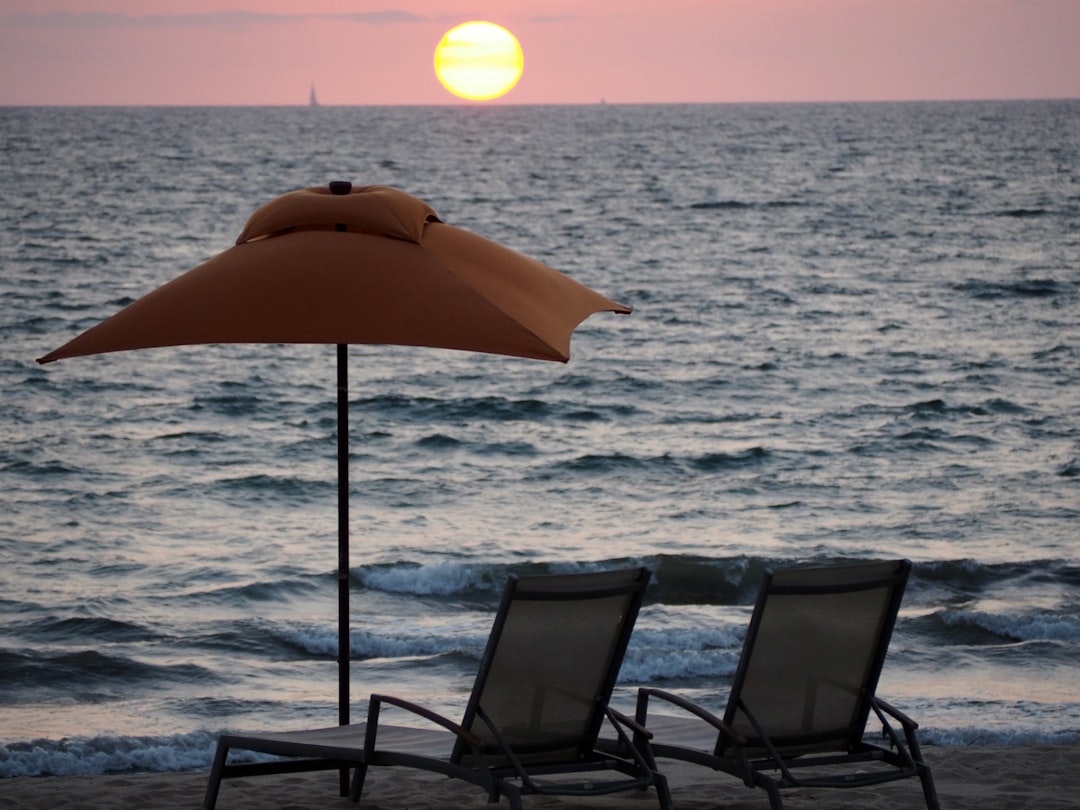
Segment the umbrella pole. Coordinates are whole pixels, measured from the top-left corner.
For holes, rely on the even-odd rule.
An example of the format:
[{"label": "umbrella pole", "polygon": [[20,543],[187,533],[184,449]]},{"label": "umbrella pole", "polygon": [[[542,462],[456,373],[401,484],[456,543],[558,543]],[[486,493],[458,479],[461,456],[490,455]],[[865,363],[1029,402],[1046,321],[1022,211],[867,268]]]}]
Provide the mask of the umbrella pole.
[{"label": "umbrella pole", "polygon": [[[338,494],[338,614],[339,725],[348,725],[350,721],[350,671],[349,595],[349,432],[348,409],[348,369],[347,344],[338,344],[337,348]],[[349,787],[349,768],[341,768],[340,773],[340,796],[347,796]]]}]

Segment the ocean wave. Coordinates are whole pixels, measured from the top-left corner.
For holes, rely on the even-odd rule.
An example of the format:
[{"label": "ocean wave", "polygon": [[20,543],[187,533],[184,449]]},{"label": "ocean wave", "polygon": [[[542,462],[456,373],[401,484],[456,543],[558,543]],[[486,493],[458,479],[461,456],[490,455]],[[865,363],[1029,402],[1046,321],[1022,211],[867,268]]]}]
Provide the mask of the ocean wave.
[{"label": "ocean wave", "polygon": [[0,649],[0,704],[16,700],[15,693],[36,692],[44,690],[60,690],[67,697],[74,697],[91,702],[106,698],[110,695],[121,695],[133,684],[167,681],[188,682],[212,677],[209,670],[195,664],[152,664],[122,655],[102,653],[96,650],[82,650],[59,652],[19,652]]},{"label": "ocean wave", "polygon": [[486,564],[456,563],[447,563],[424,565],[410,563],[396,564],[380,564],[353,569],[353,577],[362,587],[395,594],[454,596],[481,593],[487,594],[494,593],[501,587],[508,570],[505,566],[494,566]]},{"label": "ocean wave", "polygon": [[978,404],[950,404],[942,399],[935,399],[917,402],[906,406],[902,409],[904,413],[919,417],[928,417],[954,415],[963,416],[985,416],[995,414],[1001,414],[1014,415],[1028,413],[1029,409],[1013,401],[999,397],[995,397]]},{"label": "ocean wave", "polygon": [[1048,349],[1036,351],[1032,353],[1032,358],[1040,360],[1051,360],[1058,362],[1075,358],[1078,353],[1078,348],[1065,344],[1058,344]]},{"label": "ocean wave", "polygon": [[1062,477],[1071,478],[1080,477],[1080,459],[1072,458],[1060,465],[1056,470],[1056,474]]},{"label": "ocean wave", "polygon": [[1056,730],[1035,727],[1019,728],[988,728],[970,725],[948,728],[941,728],[930,725],[920,725],[919,736],[922,745],[943,746],[992,746],[1076,745],[1080,743],[1080,731],[1067,729]]},{"label": "ocean wave", "polygon": [[623,559],[574,562],[533,560],[516,563],[493,563],[451,562],[424,564],[409,561],[374,564],[352,568],[352,579],[362,587],[393,594],[463,598],[480,598],[485,605],[493,602],[501,592],[509,574],[524,576],[570,573],[582,571],[596,571],[642,564],[638,561]]},{"label": "ocean wave", "polygon": [[[526,398],[517,399],[499,396],[471,397],[467,396],[445,397],[413,396],[397,393],[355,398],[350,403],[350,408],[358,414],[369,414],[391,418],[397,423],[434,424],[459,423],[535,421],[564,420],[576,421],[581,418],[581,402],[570,400]],[[591,418],[603,416],[607,408],[598,406],[588,411]]]},{"label": "ocean wave", "polygon": [[205,587],[204,583],[200,582],[201,587],[187,591],[183,600],[202,605],[219,605],[231,607],[248,603],[276,602],[299,598],[307,598],[319,588],[319,575],[313,575],[306,577],[291,576],[278,578],[271,578],[214,587]]},{"label": "ocean wave", "polygon": [[57,459],[50,459],[38,462],[20,458],[13,459],[3,459],[0,471],[7,473],[12,473],[29,478],[41,478],[46,477],[51,478],[61,476],[76,476],[85,474],[85,470],[73,465]]},{"label": "ocean wave", "polygon": [[[403,621],[373,629],[352,627],[350,633],[350,658],[354,661],[370,661],[374,659],[388,659],[407,660],[412,667],[426,661],[433,663],[449,660],[467,669],[473,667],[480,658],[490,632],[491,617],[486,613],[472,627],[458,626],[452,633],[444,623],[434,627],[427,624],[411,624]],[[261,631],[274,640],[279,647],[305,658],[312,656],[328,659],[336,659],[338,647],[338,629],[328,624],[263,624]],[[236,638],[236,642],[242,642],[245,636]],[[252,652],[250,645],[245,652]]]},{"label": "ocean wave", "polygon": [[690,204],[689,208],[703,210],[710,210],[708,209],[729,211],[736,210],[744,210],[756,207],[756,205],[752,203],[736,200],[709,200]]},{"label": "ocean wave", "polygon": [[719,684],[733,675],[737,664],[738,651],[732,654],[716,650],[685,650],[675,654],[660,656],[629,649],[619,674],[619,683],[626,685],[654,684],[663,682],[707,679],[709,683]]},{"label": "ocean wave", "polygon": [[420,438],[415,442],[416,446],[422,449],[435,451],[447,449],[455,449],[462,446],[463,442],[456,438],[442,433],[436,433]]},{"label": "ocean wave", "polygon": [[755,446],[744,450],[729,452],[714,451],[693,455],[685,455],[666,453],[656,455],[640,456],[619,451],[608,453],[589,453],[556,462],[546,466],[542,475],[585,475],[634,474],[665,474],[683,477],[703,473],[714,473],[755,466],[768,460],[771,454],[766,448]]},{"label": "ocean wave", "polygon": [[536,445],[530,442],[517,440],[518,441],[486,442],[474,448],[476,454],[487,456],[501,456],[526,458],[531,457],[538,457],[543,454]]},{"label": "ocean wave", "polygon": [[59,740],[37,739],[0,745],[0,777],[91,775],[122,773],[135,771],[170,772],[208,769],[216,749],[216,735],[209,732],[195,732],[186,734],[147,737],[127,736],[100,736],[85,738],[74,737]]},{"label": "ocean wave", "polygon": [[[645,608],[634,634],[634,648],[640,650],[636,671],[643,677],[692,677],[713,671],[702,667],[709,650],[737,651],[749,615],[742,615],[753,603],[766,570],[798,564],[834,564],[845,560],[827,555],[795,560],[742,555],[714,558],[692,555],[663,554],[634,559],[603,559],[585,563],[544,562],[485,564],[457,561],[426,565],[413,562],[386,563],[354,569],[353,578],[361,587],[387,594],[453,601],[455,612],[470,602],[482,616],[493,609],[508,573],[527,575],[645,565],[654,575],[646,594]],[[1043,561],[990,565],[970,560],[918,563],[914,566],[899,624],[902,632],[919,640],[910,643],[937,649],[969,645],[984,646],[1021,643],[1048,643],[1065,645],[1064,654],[1080,641],[1080,623],[1068,598],[1056,608],[1041,608],[1010,614],[983,607],[1011,589],[1039,587],[1047,594],[1067,594],[1074,588],[1078,573],[1070,566]],[[429,656],[448,651],[447,645],[424,640],[426,631],[417,635],[375,634],[353,636],[352,653],[359,657]],[[326,628],[311,628],[291,640],[313,654],[334,655],[337,638]],[[668,609],[713,611],[693,617],[674,617],[665,624],[672,646],[666,647],[653,635],[646,617]],[[741,610],[734,618],[714,612],[732,608]],[[459,627],[447,634],[457,641]]]},{"label": "ocean wave", "polygon": [[[384,632],[350,629],[350,658],[355,661],[378,659],[408,659],[413,663],[420,659],[432,659],[450,657],[477,660],[486,640],[486,632],[469,639],[457,633],[452,637],[420,631],[411,632],[396,625]],[[336,659],[338,649],[338,630],[329,624],[311,624],[302,626],[275,625],[264,631],[285,649],[306,658],[312,656],[328,659]]]},{"label": "ocean wave", "polygon": [[978,610],[949,610],[935,614],[935,618],[945,627],[966,635],[973,629],[989,635],[994,640],[1013,642],[1047,641],[1080,643],[1080,617],[1074,613],[1034,612],[1022,615],[1008,615]]},{"label": "ocean wave", "polygon": [[978,300],[992,300],[1004,298],[1047,298],[1064,295],[1071,290],[1075,292],[1075,285],[1057,281],[1053,279],[1020,279],[1008,282],[996,282],[978,279],[970,279],[954,286],[958,291],[963,292]]},{"label": "ocean wave", "polygon": [[415,665],[418,659],[454,659],[457,663],[475,665],[480,659],[488,639],[489,629],[486,622],[484,627],[475,629],[473,633],[463,632],[455,633],[450,641],[447,636],[433,633],[430,629],[416,629],[407,635],[401,635],[368,631],[354,632],[350,640],[350,653],[356,659],[409,659],[411,665]]},{"label": "ocean wave", "polygon": [[704,680],[710,683],[720,683],[734,674],[745,633],[745,626],[683,627],[647,627],[640,623],[635,629],[619,677],[619,682],[625,684],[645,684],[661,681],[677,680],[686,681]]},{"label": "ocean wave", "polygon": [[768,450],[759,446],[755,446],[742,451],[734,452],[714,452],[706,453],[691,459],[690,463],[692,467],[704,472],[715,472],[755,465],[768,459],[771,454]]},{"label": "ocean wave", "polygon": [[710,199],[689,204],[689,208],[699,210],[710,210],[731,211],[761,209],[765,210],[798,207],[804,207],[808,204],[802,201],[792,200],[770,200],[761,202],[755,201],[751,202],[734,199],[728,199],[722,200]]},{"label": "ocean wave", "polygon": [[222,478],[197,485],[187,485],[173,490],[172,494],[190,496],[193,490],[217,497],[229,497],[242,500],[247,505],[257,505],[267,500],[274,501],[285,499],[299,503],[308,503],[322,498],[333,484],[325,479],[307,479],[292,475],[274,475],[263,473],[248,475]]},{"label": "ocean wave", "polygon": [[190,410],[196,412],[206,410],[218,416],[235,417],[250,417],[256,414],[264,407],[265,401],[256,394],[243,392],[238,392],[233,394],[212,396],[200,396],[195,398]]},{"label": "ocean wave", "polygon": [[204,655],[208,652],[222,653],[228,657],[277,662],[309,660],[313,657],[334,658],[337,650],[336,631],[329,622],[324,625],[311,626],[281,624],[258,619],[238,622],[231,628],[213,632],[193,633],[185,639],[193,655]]},{"label": "ocean wave", "polygon": [[185,457],[198,458],[208,454],[210,448],[217,446],[228,445],[230,438],[224,433],[217,431],[193,430],[168,432],[148,439],[147,444],[152,447],[164,457],[179,458]]},{"label": "ocean wave", "polygon": [[36,643],[47,642],[68,642],[93,638],[102,643],[133,642],[152,642],[161,638],[160,634],[146,626],[131,622],[103,617],[61,617],[50,616],[29,622],[12,624],[6,629],[11,633],[33,639]]},{"label": "ocean wave", "polygon": [[653,571],[655,579],[647,594],[648,601],[669,605],[718,605],[747,604],[753,601],[765,572],[773,564],[770,560],[745,556],[710,558],[693,555],[658,555],[645,562]]},{"label": "ocean wave", "polygon": [[660,469],[677,467],[678,463],[674,457],[666,454],[649,458],[644,458],[620,452],[603,454],[585,454],[569,460],[557,463],[552,467],[571,473],[583,473],[598,474],[617,473],[623,471],[639,471],[646,468]]},{"label": "ocean wave", "polygon": [[362,587],[393,594],[444,597],[489,597],[499,594],[508,574],[531,575],[597,570],[644,564],[654,576],[646,594],[646,603],[673,605],[743,605],[752,604],[766,570],[811,562],[825,564],[843,561],[835,557],[801,558],[797,560],[740,555],[725,557],[707,557],[699,555],[660,554],[634,559],[616,558],[577,562],[532,560],[520,563],[449,562],[425,564],[410,561],[388,562],[352,568],[352,579]]},{"label": "ocean wave", "polygon": [[1052,213],[1044,208],[1010,208],[994,212],[994,215],[1003,217],[1014,218],[1027,218],[1043,216]]},{"label": "ocean wave", "polygon": [[970,558],[922,561],[915,568],[916,584],[939,587],[944,585],[958,593],[975,595],[991,587],[1006,584],[1025,584],[1033,580],[1049,585],[1070,589],[1080,586],[1080,568],[1066,560],[1040,558],[1011,562],[989,563]]}]

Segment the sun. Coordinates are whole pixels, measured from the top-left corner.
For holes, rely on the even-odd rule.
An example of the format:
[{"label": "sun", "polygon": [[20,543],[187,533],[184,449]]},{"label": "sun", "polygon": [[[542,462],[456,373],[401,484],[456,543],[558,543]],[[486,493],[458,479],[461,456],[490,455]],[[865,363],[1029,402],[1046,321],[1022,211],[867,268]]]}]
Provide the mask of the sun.
[{"label": "sun", "polygon": [[483,21],[472,21],[456,26],[445,33],[435,50],[434,67],[437,78],[453,95],[472,100],[487,100],[502,96],[515,86],[523,71],[523,52],[518,41],[510,31],[494,23]]}]

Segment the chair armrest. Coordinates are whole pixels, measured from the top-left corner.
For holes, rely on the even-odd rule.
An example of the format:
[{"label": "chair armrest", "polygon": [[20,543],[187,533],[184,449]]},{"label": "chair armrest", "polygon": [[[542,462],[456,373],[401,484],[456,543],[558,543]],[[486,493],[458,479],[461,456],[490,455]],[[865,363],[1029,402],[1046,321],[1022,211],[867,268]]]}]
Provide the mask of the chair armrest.
[{"label": "chair armrest", "polygon": [[654,735],[651,731],[634,719],[608,706],[606,710],[610,718],[617,721],[624,726],[636,734],[641,735],[647,739],[652,739]]},{"label": "chair armrest", "polygon": [[477,750],[483,746],[483,742],[479,737],[448,718],[418,704],[403,699],[388,695],[372,694],[369,703],[369,726],[373,728],[377,725],[381,704],[385,703],[413,713],[443,727],[462,739]]},{"label": "chair armrest", "polygon": [[643,687],[639,689],[637,721],[645,725],[648,700],[652,698],[662,699],[693,715],[714,728],[732,742],[738,745],[746,745],[747,739],[718,717],[703,708],[680,696],[660,689],[649,687]]},{"label": "chair armrest", "polygon": [[878,708],[892,717],[906,729],[911,729],[913,730],[918,728],[918,723],[904,713],[885,701],[875,696],[871,696],[871,700]]}]

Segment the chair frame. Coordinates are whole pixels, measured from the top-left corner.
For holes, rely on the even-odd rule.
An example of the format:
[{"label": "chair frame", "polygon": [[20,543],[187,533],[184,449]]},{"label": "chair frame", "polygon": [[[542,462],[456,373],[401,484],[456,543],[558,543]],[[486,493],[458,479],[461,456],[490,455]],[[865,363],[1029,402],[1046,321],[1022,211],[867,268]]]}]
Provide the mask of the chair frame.
[{"label": "chair frame", "polygon": [[[938,810],[939,805],[931,771],[923,759],[916,734],[917,722],[874,695],[911,567],[907,559],[879,565],[874,576],[858,581],[843,581],[843,565],[829,568],[841,575],[841,580],[819,584],[775,584],[773,571],[766,571],[744,642],[723,719],[680,696],[658,688],[646,687],[639,689],[635,720],[653,732],[653,736],[636,735],[635,743],[655,769],[657,757],[677,759],[708,767],[740,778],[747,787],[761,787],[767,792],[772,810],[783,809],[781,790],[794,787],[855,788],[914,777],[919,777],[928,810]],[[860,688],[853,718],[845,728],[817,734],[771,737],[741,696],[769,597],[775,595],[821,595],[885,587],[892,590],[882,615],[874,655]],[[678,721],[669,717],[650,724],[648,715],[651,701],[664,701],[712,727],[717,735],[712,751],[678,741],[679,730],[696,720]],[[881,725],[885,746],[866,741],[865,729],[871,714]],[[734,728],[736,713],[743,712],[756,736],[749,737]],[[888,766],[868,771],[836,768],[873,762]],[[786,573],[805,572],[812,577],[826,568],[788,569]],[[818,772],[803,777],[802,772],[814,769]],[[903,736],[893,727],[899,723]]]}]

